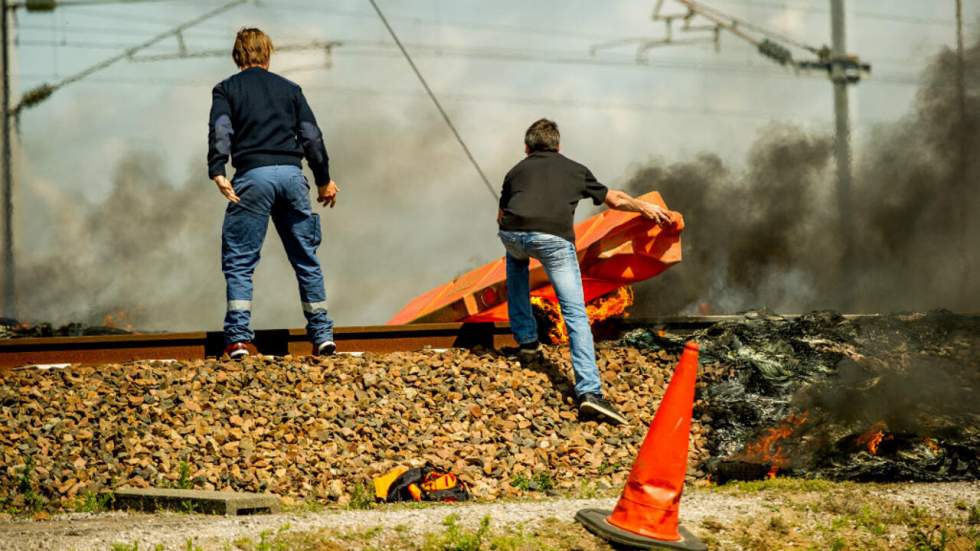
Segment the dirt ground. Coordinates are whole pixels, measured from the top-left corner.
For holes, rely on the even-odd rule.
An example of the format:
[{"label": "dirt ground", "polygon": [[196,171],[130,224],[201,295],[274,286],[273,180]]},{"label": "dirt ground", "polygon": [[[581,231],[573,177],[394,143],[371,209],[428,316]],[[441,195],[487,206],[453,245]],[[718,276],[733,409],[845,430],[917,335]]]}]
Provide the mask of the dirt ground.
[{"label": "dirt ground", "polygon": [[[606,550],[613,549],[572,521],[576,511],[585,508],[612,508],[615,496],[583,499],[552,497],[539,500],[452,505],[440,504],[374,506],[365,510],[323,509],[312,503],[293,503],[281,514],[230,518],[181,513],[138,514],[122,512],[70,513],[36,519],[4,517],[0,520],[0,539],[7,550],[47,549],[128,551],[133,550],[240,550],[253,551],[314,550],[529,550],[551,549]],[[710,549],[845,549],[980,550],[980,482],[933,484],[875,484],[833,483],[816,480],[778,479],[770,481],[688,489],[685,494],[681,512],[683,524],[707,543]]]}]

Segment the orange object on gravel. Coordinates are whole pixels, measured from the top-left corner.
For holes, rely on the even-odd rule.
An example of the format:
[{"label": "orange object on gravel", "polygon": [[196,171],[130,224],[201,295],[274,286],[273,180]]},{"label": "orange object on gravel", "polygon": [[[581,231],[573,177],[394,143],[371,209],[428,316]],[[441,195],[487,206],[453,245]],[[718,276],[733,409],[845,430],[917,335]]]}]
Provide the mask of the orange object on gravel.
[{"label": "orange object on gravel", "polygon": [[[581,270],[586,303],[621,287],[654,277],[682,259],[680,233],[685,226],[681,213],[671,211],[672,224],[662,227],[636,213],[607,210],[575,225],[576,247]],[[505,259],[501,257],[415,298],[389,320],[388,325],[416,323],[469,322],[508,322]],[[557,300],[540,261],[532,260],[530,266],[530,281],[531,295]],[[667,208],[659,193],[651,192],[637,198]]]}]

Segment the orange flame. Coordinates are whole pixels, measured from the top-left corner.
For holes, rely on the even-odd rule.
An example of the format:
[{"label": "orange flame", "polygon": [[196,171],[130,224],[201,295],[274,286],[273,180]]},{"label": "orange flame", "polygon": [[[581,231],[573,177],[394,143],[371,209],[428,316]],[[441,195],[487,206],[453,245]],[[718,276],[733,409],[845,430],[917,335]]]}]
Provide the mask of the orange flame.
[{"label": "orange flame", "polygon": [[933,439],[928,437],[924,437],[923,442],[934,454],[938,454],[942,449],[940,445]]},{"label": "orange flame", "polygon": [[883,440],[891,440],[894,436],[884,433],[888,426],[882,421],[877,421],[864,433],[856,438],[856,444],[866,446],[869,453],[873,455],[877,455],[879,446]]},{"label": "orange flame", "polygon": [[129,331],[133,329],[129,312],[125,310],[120,309],[111,312],[105,315],[102,321],[102,326],[112,328],[119,328]]},{"label": "orange flame", "polygon": [[757,463],[767,463],[771,465],[771,469],[767,474],[767,478],[775,478],[777,471],[788,464],[789,460],[783,446],[783,440],[795,433],[798,428],[806,421],[808,412],[804,412],[798,415],[792,414],[782,421],[778,426],[768,429],[761,437],[747,445],[741,455],[744,460]]},{"label": "orange flame", "polygon": [[[602,321],[617,316],[627,317],[629,313],[625,310],[634,304],[634,293],[630,286],[619,287],[614,293],[595,299],[586,305],[586,312],[591,326],[598,321]],[[569,340],[563,316],[557,303],[542,297],[532,296],[531,301],[532,305],[542,310],[547,316],[551,323],[551,327],[548,332],[548,336],[553,344],[567,344]]]}]

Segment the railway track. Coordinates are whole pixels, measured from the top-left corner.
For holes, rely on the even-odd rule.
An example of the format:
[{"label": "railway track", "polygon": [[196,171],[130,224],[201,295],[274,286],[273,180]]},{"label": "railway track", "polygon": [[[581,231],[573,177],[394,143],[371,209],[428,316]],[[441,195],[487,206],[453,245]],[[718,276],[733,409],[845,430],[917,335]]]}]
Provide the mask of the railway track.
[{"label": "railway track", "polygon": [[[221,332],[189,332],[70,337],[24,338],[0,340],[0,369],[36,365],[119,363],[136,360],[190,360],[221,356],[224,346]],[[335,339],[340,353],[372,352],[381,353],[416,350],[425,348],[476,347],[496,348],[515,345],[507,323],[443,323],[427,324],[345,327],[335,329]],[[659,327],[669,332],[684,334],[724,321],[743,319],[743,316],[695,316],[647,319],[617,319],[612,328],[613,335],[638,327]],[[312,348],[303,329],[256,330],[255,346],[265,355],[311,355]]]}]

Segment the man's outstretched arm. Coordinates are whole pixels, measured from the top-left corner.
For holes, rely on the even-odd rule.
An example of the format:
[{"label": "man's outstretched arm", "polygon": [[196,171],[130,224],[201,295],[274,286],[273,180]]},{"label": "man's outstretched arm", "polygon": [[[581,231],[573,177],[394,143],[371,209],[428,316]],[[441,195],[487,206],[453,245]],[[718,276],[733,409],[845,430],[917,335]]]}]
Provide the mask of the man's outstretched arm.
[{"label": "man's outstretched arm", "polygon": [[671,223],[671,217],[668,211],[657,205],[640,200],[632,197],[623,191],[610,189],[606,195],[605,204],[610,208],[616,210],[641,213],[646,218],[653,220],[662,226]]}]

